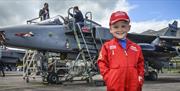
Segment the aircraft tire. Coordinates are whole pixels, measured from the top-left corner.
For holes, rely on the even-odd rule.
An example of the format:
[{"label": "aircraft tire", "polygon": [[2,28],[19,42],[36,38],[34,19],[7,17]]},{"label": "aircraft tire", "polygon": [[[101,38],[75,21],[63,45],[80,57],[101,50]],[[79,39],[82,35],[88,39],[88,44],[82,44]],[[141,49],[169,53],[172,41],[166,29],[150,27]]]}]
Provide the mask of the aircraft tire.
[{"label": "aircraft tire", "polygon": [[59,79],[58,75],[56,73],[52,72],[48,74],[47,78],[47,82],[53,84],[54,84],[58,83]]},{"label": "aircraft tire", "polygon": [[151,71],[153,72],[150,72],[149,76],[149,80],[154,81],[156,81],[158,79],[158,75],[157,72]]}]

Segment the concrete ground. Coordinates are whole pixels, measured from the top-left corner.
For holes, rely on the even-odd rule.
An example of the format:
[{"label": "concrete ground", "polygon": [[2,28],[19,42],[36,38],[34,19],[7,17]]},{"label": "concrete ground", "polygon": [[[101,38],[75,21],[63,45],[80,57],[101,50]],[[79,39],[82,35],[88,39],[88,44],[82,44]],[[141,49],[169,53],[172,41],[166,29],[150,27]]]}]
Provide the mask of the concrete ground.
[{"label": "concrete ground", "polygon": [[[62,85],[60,84],[55,85],[49,84],[44,84],[42,83],[40,78],[36,78],[35,80],[30,80],[30,83],[26,83],[22,78],[19,73],[13,72],[15,73],[7,73],[9,74],[5,77],[0,77],[0,91],[106,91],[106,87],[104,86],[96,86],[88,84],[84,81],[74,82],[67,82]],[[168,73],[169,74],[165,73],[167,74],[160,74],[159,77],[158,81],[145,81],[145,83],[143,87],[143,91],[180,91],[180,74],[176,74]]]}]

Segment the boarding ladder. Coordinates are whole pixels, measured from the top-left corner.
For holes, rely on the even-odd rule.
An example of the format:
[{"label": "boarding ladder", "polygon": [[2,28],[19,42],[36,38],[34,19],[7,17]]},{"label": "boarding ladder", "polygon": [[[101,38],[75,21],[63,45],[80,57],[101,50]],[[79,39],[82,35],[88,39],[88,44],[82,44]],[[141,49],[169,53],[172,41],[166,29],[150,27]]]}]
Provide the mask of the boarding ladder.
[{"label": "boarding ladder", "polygon": [[25,79],[27,83],[28,81],[29,83],[29,77],[32,77],[34,80],[37,72],[37,65],[36,56],[38,52],[36,51],[31,50],[27,50],[23,58],[23,79]]},{"label": "boarding ladder", "polygon": [[[89,27],[86,23],[85,21],[84,26],[86,26],[86,24],[89,28],[89,32],[84,32],[78,25],[81,34],[80,38],[84,39],[82,40],[84,41],[79,43],[84,44],[88,55],[89,60],[93,63],[93,67],[94,66],[98,55],[98,50],[97,43],[95,37],[95,31],[92,25],[92,22],[90,22]],[[91,12],[87,12],[85,15],[86,18],[89,13],[90,16],[90,20],[92,20],[92,13]]]},{"label": "boarding ladder", "polygon": [[[77,23],[76,25],[74,20],[73,22],[73,25],[72,30],[74,31],[72,31],[75,37],[75,41],[76,40],[79,52],[78,56],[76,57],[76,61],[80,59],[82,59],[84,62],[86,66],[85,65],[86,69],[85,67],[85,72],[88,76],[90,82],[92,82],[92,76],[96,74],[93,74],[91,73],[93,69],[96,69],[95,63],[97,58],[98,52],[97,45],[94,34],[92,26],[92,24],[90,24],[89,30],[90,31],[86,32],[83,31],[81,26],[79,26],[81,25]],[[87,14],[85,15],[90,14],[91,19],[92,19],[92,15],[91,12],[87,12],[89,13],[85,13]],[[88,68],[87,63],[90,63],[91,67],[92,68]],[[84,24],[84,27],[86,27],[85,25],[87,24]]]}]

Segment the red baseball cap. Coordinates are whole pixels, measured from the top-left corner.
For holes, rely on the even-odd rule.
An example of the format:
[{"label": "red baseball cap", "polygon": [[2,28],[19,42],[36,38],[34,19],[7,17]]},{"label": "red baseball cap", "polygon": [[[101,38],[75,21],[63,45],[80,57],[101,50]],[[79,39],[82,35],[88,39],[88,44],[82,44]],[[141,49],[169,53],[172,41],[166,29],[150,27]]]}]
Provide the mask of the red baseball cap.
[{"label": "red baseball cap", "polygon": [[126,12],[120,11],[115,11],[117,12],[113,12],[111,15],[109,25],[111,25],[121,20],[124,20],[130,22],[129,16],[128,16]]}]

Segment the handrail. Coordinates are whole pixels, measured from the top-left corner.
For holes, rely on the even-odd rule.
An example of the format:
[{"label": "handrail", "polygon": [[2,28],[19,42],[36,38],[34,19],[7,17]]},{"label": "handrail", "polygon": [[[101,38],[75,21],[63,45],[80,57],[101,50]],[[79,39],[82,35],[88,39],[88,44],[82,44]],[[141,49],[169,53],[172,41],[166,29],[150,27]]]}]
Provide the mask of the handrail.
[{"label": "handrail", "polygon": [[86,12],[85,15],[85,19],[89,13],[90,15],[90,20],[92,20],[92,12],[88,11],[90,12]]},{"label": "handrail", "polygon": [[36,23],[38,22],[31,22],[33,21],[41,18],[42,17],[38,17],[36,18],[32,18],[34,19],[27,20],[27,24]]},{"label": "handrail", "polygon": [[[90,15],[90,20],[92,21],[92,13],[90,12],[86,12],[85,15],[86,19],[88,14]],[[92,23],[91,21],[90,23],[90,29],[93,29],[92,28]],[[91,31],[92,31],[93,30],[91,30]]]},{"label": "handrail", "polygon": [[[41,18],[42,17],[38,17],[36,18],[32,18],[34,19],[27,20],[27,24],[35,23],[39,23],[37,22],[33,22],[36,20]],[[59,17],[64,20],[63,21],[64,23],[65,19],[63,16],[59,15],[56,16],[49,19],[52,19],[56,17]]]},{"label": "handrail", "polygon": [[[69,14],[70,16],[70,10],[74,8],[72,7],[71,6],[68,10],[68,21],[70,19]],[[74,14],[74,11],[73,12]]]}]

